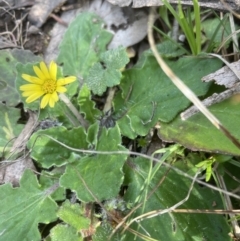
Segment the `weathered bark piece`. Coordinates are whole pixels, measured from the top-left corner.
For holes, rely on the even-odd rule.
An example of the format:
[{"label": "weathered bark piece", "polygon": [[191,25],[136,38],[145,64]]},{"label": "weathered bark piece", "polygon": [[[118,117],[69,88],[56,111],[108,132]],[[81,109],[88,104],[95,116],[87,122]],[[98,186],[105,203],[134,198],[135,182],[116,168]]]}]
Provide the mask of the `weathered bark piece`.
[{"label": "weathered bark piece", "polygon": [[[207,98],[202,101],[202,104],[207,107],[211,106],[211,105],[219,103],[227,99],[236,94],[239,94],[240,92],[240,83],[238,83],[232,88],[228,89],[223,92],[218,94],[216,93],[215,93],[211,96]],[[198,108],[196,106],[192,106],[185,111],[180,114],[182,120],[186,120],[197,113],[199,113],[200,112]]]},{"label": "weathered bark piece", "polygon": [[[77,15],[83,12],[91,12],[96,14],[102,18],[106,25],[106,29],[113,34],[113,38],[108,46],[108,49],[113,49],[119,46],[129,47],[141,41],[147,34],[148,15],[148,11],[144,8],[140,9],[132,9],[131,7],[123,8],[118,7],[120,6],[113,5],[106,1],[93,0],[91,1],[87,1],[83,4],[81,8],[68,11],[64,12],[61,16],[61,20],[68,24],[74,20]],[[67,29],[66,27],[59,23],[56,23],[51,33],[51,39],[47,48],[44,55],[47,63],[57,58],[59,51],[59,46],[65,33]]]},{"label": "weathered bark piece", "polygon": [[53,11],[54,10],[66,2],[66,0],[36,0],[35,3],[31,9],[28,17],[29,21],[34,25],[39,28],[40,27],[44,24],[46,20]]},{"label": "weathered bark piece", "polygon": [[[214,80],[216,84],[220,85],[224,85],[228,89],[221,93],[215,93],[211,96],[201,102],[206,106],[206,107],[223,101],[236,94],[240,94],[240,84],[238,76],[240,72],[240,60],[239,59],[238,61],[231,63],[227,66],[225,66],[216,71],[215,72],[203,77],[202,80],[204,82],[210,82]],[[193,115],[199,112],[199,109],[194,106],[192,106],[185,111],[181,113],[181,117],[183,121],[187,119]]]},{"label": "weathered bark piece", "polygon": [[[106,0],[112,4],[117,5],[123,7],[130,6],[130,5],[134,8],[148,7],[153,6],[160,6],[164,3],[160,0]],[[225,5],[220,2],[222,1],[216,0],[199,0],[199,5],[202,7],[208,8],[220,11],[228,11],[228,10]],[[240,1],[238,0],[224,0],[224,1],[231,9],[235,11],[240,12]],[[193,5],[193,1],[191,0],[181,0],[182,5],[186,5],[191,6]],[[169,3],[174,4],[178,4],[178,0],[168,0]]]},{"label": "weathered bark piece", "polygon": [[[221,85],[223,85],[228,88],[232,88],[239,80],[235,73],[227,66],[225,66],[220,69],[216,71],[215,72],[203,77],[202,80],[202,81],[207,82],[214,80],[216,84]],[[231,68],[240,73],[240,60],[239,60],[236,62],[230,63]]]},{"label": "weathered bark piece", "polygon": [[27,156],[23,157],[20,158],[10,162],[11,163],[6,164],[6,166],[2,166],[0,170],[0,183],[2,184],[7,183],[11,183],[14,187],[19,186],[19,182],[23,174],[26,169],[30,169],[34,171],[36,171],[36,169],[32,160],[29,156],[28,154]]}]

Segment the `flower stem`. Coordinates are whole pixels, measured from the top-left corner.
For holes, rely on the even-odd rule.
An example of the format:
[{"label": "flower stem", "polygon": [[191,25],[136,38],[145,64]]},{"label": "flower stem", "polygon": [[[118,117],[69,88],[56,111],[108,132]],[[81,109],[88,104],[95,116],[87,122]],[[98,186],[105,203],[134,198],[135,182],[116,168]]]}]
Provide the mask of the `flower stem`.
[{"label": "flower stem", "polygon": [[65,94],[59,94],[60,99],[63,101],[72,112],[77,119],[83,127],[87,130],[88,126],[88,123],[87,122],[83,117],[78,111],[69,99]]},{"label": "flower stem", "polygon": [[79,122],[76,118],[74,114],[72,112],[68,107],[67,105],[63,106],[60,105],[60,106],[64,113],[72,124],[73,126],[77,127],[79,126]]}]

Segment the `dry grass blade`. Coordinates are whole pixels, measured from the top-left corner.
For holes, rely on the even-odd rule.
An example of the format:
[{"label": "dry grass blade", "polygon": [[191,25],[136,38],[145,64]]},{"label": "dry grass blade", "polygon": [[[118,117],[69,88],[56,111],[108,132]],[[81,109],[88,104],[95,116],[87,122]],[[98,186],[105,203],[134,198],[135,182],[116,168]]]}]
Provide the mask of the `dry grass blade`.
[{"label": "dry grass blade", "polygon": [[[240,236],[240,227],[239,227],[236,215],[238,213],[229,213],[229,216],[231,221],[232,227],[235,235],[239,240]],[[216,171],[216,175],[219,183],[219,185],[222,189],[227,190],[227,188],[225,184],[225,182],[222,175],[220,175],[218,171]],[[230,198],[227,194],[223,194],[225,205],[227,209],[232,210],[233,208],[232,203]]]},{"label": "dry grass blade", "polygon": [[155,210],[141,215],[133,219],[128,223],[127,227],[128,227],[134,222],[139,222],[147,218],[151,218],[162,215],[163,214],[171,212],[188,200],[191,192],[193,188],[193,187],[198,175],[201,173],[199,172],[198,171],[195,175],[188,192],[185,198],[174,205],[172,207],[164,209],[165,210]]},{"label": "dry grass blade", "polygon": [[148,32],[148,39],[153,53],[158,63],[164,72],[170,79],[177,88],[195,105],[209,120],[216,128],[222,131],[233,144],[239,148],[240,148],[240,142],[229,132],[213,114],[208,110],[191,90],[185,85],[181,79],[177,77],[164,61],[159,54],[157,50],[153,36],[153,30],[152,30],[154,22],[154,8],[152,8],[149,15]]},{"label": "dry grass blade", "polygon": [[235,16],[235,17],[240,18],[240,16],[237,12],[233,11],[233,10],[225,0],[220,0],[220,1],[225,8]]}]

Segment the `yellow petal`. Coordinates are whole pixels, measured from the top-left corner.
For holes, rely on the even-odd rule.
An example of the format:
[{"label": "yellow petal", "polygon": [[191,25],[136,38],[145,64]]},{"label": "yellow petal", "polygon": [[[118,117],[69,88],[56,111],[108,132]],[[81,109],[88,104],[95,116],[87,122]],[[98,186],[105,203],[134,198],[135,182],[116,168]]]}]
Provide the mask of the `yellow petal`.
[{"label": "yellow petal", "polygon": [[42,90],[42,87],[40,85],[32,84],[28,84],[20,86],[20,88],[19,89],[23,91],[38,91]]},{"label": "yellow petal", "polygon": [[51,97],[51,94],[47,94],[45,95],[44,95],[41,101],[40,108],[44,108],[48,105],[50,97]]},{"label": "yellow petal", "polygon": [[50,97],[53,98],[56,103],[59,99],[58,94],[55,92],[57,91],[53,92],[52,96]]},{"label": "yellow petal", "polygon": [[31,83],[42,85],[44,81],[45,80],[42,80],[34,76],[31,76],[26,74],[22,74],[22,78],[27,81]]},{"label": "yellow petal", "polygon": [[27,92],[23,92],[22,95],[23,97],[27,97],[35,93],[34,91],[25,91]]},{"label": "yellow petal", "polygon": [[24,97],[27,97],[32,95],[37,94],[41,96],[45,94],[44,93],[42,90],[41,92],[39,91],[35,92],[37,91],[26,91],[22,93],[23,98]]},{"label": "yellow petal", "polygon": [[38,77],[38,78],[42,80],[43,83],[46,78],[45,76],[38,66],[33,66],[34,71],[35,73]]},{"label": "yellow petal", "polygon": [[48,69],[45,63],[43,61],[41,62],[40,63],[40,68],[46,79],[51,79]]},{"label": "yellow petal", "polygon": [[57,86],[56,92],[57,91],[59,93],[63,93],[67,91],[67,89],[65,87],[61,86]]},{"label": "yellow petal", "polygon": [[55,80],[56,80],[57,76],[57,64],[53,61],[51,61],[49,68],[49,73],[52,79]]},{"label": "yellow petal", "polygon": [[36,92],[38,93],[35,93],[31,95],[26,99],[26,103],[30,103],[41,97],[43,94],[39,92],[40,93]]},{"label": "yellow petal", "polygon": [[49,105],[52,109],[55,105],[56,101],[55,101],[53,96],[51,96],[49,100]]},{"label": "yellow petal", "polygon": [[76,79],[76,77],[74,76],[69,76],[69,77],[58,79],[57,83],[57,87],[58,86],[66,85],[75,81]]}]

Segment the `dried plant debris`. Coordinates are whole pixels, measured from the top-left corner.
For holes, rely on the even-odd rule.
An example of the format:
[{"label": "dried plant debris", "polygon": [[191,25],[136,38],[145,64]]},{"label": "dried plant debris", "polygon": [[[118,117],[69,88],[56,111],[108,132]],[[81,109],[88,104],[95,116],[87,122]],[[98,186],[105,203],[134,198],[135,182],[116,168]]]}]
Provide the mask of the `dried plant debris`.
[{"label": "dried plant debris", "polygon": [[232,88],[238,81],[239,83],[239,79],[234,72],[240,72],[240,60],[237,61],[229,64],[227,65],[229,66],[225,66],[218,70],[202,78],[202,81],[205,82],[209,82],[213,80],[214,80],[216,84],[220,85],[224,85],[227,88]]},{"label": "dried plant debris", "polygon": [[[237,61],[227,65],[216,71],[215,72],[203,77],[202,80],[204,82],[210,82],[214,80],[216,84],[220,85],[224,85],[228,89],[223,92],[218,94],[216,93],[202,101],[205,106],[210,106],[217,103],[221,102],[234,95],[240,93],[240,84],[238,76],[239,76],[240,66],[240,60]],[[181,114],[181,118],[184,120],[199,112],[198,108],[194,106],[192,106]]]},{"label": "dried plant debris", "polygon": [[40,1],[35,1],[35,3],[32,7],[29,13],[29,15],[28,17],[30,22],[37,27],[41,27],[45,22],[51,13],[57,8],[66,2],[66,0],[42,0]]},{"label": "dried plant debris", "polygon": [[[222,1],[214,0],[207,0],[209,1],[203,0],[199,0],[198,2],[201,7],[203,7],[221,11],[225,11],[227,10],[227,6],[232,9],[236,11],[240,11],[240,7],[239,2],[238,0],[231,1],[233,0],[227,0],[223,1],[227,4],[223,4]],[[164,5],[162,0],[158,0],[106,0],[112,4],[117,5],[122,7],[131,6],[134,8],[148,7],[153,6],[159,6]],[[193,1],[185,0],[181,0],[181,4],[189,6],[193,5]],[[168,0],[169,3],[174,4],[178,4],[179,0]]]},{"label": "dried plant debris", "polygon": [[[61,19],[63,22],[68,24],[74,20],[77,15],[83,12],[90,12],[95,13],[102,18],[106,25],[106,29],[112,33],[113,37],[108,47],[109,49],[113,49],[119,46],[129,47],[141,41],[145,37],[147,33],[147,29],[148,13],[146,9],[133,9],[130,7],[123,8],[111,4],[106,1],[93,0],[92,2],[88,1],[83,4],[81,8],[64,12],[61,17]],[[51,39],[49,43],[48,47],[45,52],[45,59],[48,63],[50,60],[55,59],[58,54],[58,46],[61,41],[66,30],[66,26],[61,23],[56,23],[51,33]]]},{"label": "dried plant debris", "polygon": [[25,0],[4,0],[0,2],[0,6],[3,6],[7,8],[5,9],[12,8],[10,9],[20,6],[26,6],[27,4],[27,3],[32,5],[33,3],[31,4],[29,1]]},{"label": "dried plant debris", "polygon": [[22,176],[26,169],[30,169],[34,171],[36,171],[36,169],[31,158],[30,159],[29,155],[22,157],[17,159],[13,161],[7,162],[2,162],[5,164],[1,166],[0,173],[0,183],[12,183],[13,186],[19,186],[19,182],[22,177]]},{"label": "dried plant debris", "polygon": [[[23,174],[26,169],[30,169],[34,171],[36,171],[36,169],[34,165],[32,160],[25,150],[26,150],[26,144],[34,129],[38,123],[37,121],[37,117],[36,113],[30,112],[29,113],[29,119],[27,123],[21,133],[14,142],[10,152],[11,154],[10,158],[7,159],[2,162],[1,161],[0,170],[0,183],[12,183],[14,187],[15,186],[18,186],[21,178]],[[15,160],[11,160],[11,156],[16,158],[12,158]]]}]

